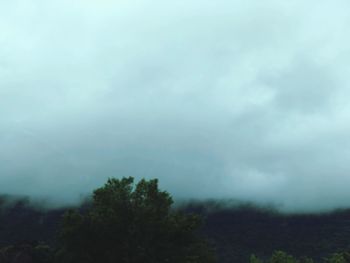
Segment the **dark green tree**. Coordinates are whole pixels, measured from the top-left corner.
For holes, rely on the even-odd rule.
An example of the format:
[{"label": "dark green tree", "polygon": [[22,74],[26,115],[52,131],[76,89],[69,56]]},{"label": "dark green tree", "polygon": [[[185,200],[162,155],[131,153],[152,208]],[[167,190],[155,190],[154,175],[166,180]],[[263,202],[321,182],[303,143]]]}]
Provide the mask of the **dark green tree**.
[{"label": "dark green tree", "polygon": [[283,251],[277,250],[272,255],[269,260],[269,263],[298,263],[298,260],[292,256]]},{"label": "dark green tree", "polygon": [[254,254],[253,254],[250,256],[249,263],[264,263],[263,260],[262,260],[259,258]]},{"label": "dark green tree", "polygon": [[99,262],[110,263],[156,263],[160,262],[179,263],[206,263],[215,262],[213,254],[207,243],[198,236],[197,230],[201,222],[200,217],[193,215],[187,215],[180,212],[176,212],[171,209],[173,201],[171,197],[167,192],[158,190],[158,180],[142,180],[135,184],[133,177],[119,179],[110,178],[104,186],[94,191],[91,208],[84,212],[72,211],[65,214],[60,235],[62,247],[57,256],[57,262],[76,262],[95,263]]},{"label": "dark green tree", "polygon": [[[279,250],[275,251],[274,251],[270,258],[265,261],[259,258],[253,254],[250,257],[249,263],[265,263],[263,262],[272,263],[314,263],[314,262],[311,258],[305,257],[298,259],[290,255],[283,251]],[[339,262],[341,263],[347,263],[345,262]],[[334,262],[337,263],[339,263],[338,262]]]},{"label": "dark green tree", "polygon": [[326,263],[349,263],[350,261],[350,253],[346,251],[344,252],[335,253],[331,255],[327,258],[325,260]]}]

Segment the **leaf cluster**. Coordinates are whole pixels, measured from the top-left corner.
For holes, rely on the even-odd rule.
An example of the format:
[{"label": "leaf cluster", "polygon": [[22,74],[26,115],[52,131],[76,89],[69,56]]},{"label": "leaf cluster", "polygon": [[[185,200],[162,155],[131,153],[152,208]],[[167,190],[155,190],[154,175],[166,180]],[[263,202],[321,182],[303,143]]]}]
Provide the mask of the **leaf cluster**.
[{"label": "leaf cluster", "polygon": [[157,179],[147,181],[143,179],[135,185],[133,177],[118,179],[111,177],[103,187],[94,190],[92,206],[86,213],[71,211],[65,214],[60,236],[62,247],[58,255],[58,262],[80,262],[93,263],[97,262],[154,263],[160,262],[179,263],[214,262],[214,258],[207,245],[197,234],[197,230],[201,223],[199,216],[185,214],[170,210],[173,201],[168,192],[159,190]]}]

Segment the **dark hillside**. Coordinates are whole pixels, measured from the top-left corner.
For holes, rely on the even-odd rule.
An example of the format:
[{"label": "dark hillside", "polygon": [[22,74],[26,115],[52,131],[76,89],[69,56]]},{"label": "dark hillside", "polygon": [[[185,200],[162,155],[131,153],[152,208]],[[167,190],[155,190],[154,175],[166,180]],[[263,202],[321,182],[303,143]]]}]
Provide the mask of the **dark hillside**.
[{"label": "dark hillside", "polygon": [[8,197],[1,197],[1,202],[3,206],[0,211],[0,246],[10,245],[20,243],[30,243],[42,241],[51,245],[54,245],[56,232],[65,209],[49,210],[32,206],[30,202],[27,198],[11,199],[9,202]]},{"label": "dark hillside", "polygon": [[243,209],[233,210],[224,210],[211,213],[206,216],[206,223],[204,229],[205,234],[211,239],[215,241],[219,255],[223,262],[246,262],[251,254],[255,254],[263,258],[268,257],[275,250],[282,250],[298,257],[307,256],[319,260],[332,253],[345,250],[349,248],[350,240],[350,210],[340,211],[329,214],[311,215],[284,215],[253,209]]},{"label": "dark hillside", "polygon": [[[210,204],[202,203],[195,203],[182,208],[185,212],[193,212],[201,214],[205,220],[202,228],[203,234],[209,238],[216,247],[221,262],[247,262],[249,257],[253,253],[260,257],[265,258],[271,255],[274,250],[282,250],[298,257],[308,256],[318,260],[332,253],[350,248],[350,210],[344,210],[326,214],[290,215],[279,214],[272,210],[266,210],[243,206],[235,209],[230,209],[217,207],[213,209]],[[20,199],[8,205],[3,205],[0,218],[0,246],[19,243],[26,243],[42,241],[54,247],[55,243],[55,236],[65,209],[48,210],[33,208],[27,199]]]}]

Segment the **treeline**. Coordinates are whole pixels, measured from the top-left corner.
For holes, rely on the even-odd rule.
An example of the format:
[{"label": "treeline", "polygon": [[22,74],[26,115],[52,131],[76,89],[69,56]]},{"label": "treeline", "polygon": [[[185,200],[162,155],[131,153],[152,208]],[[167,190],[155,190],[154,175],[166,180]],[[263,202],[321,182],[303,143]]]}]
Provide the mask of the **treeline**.
[{"label": "treeline", "polygon": [[251,254],[256,254],[259,258],[266,259],[276,250],[285,251],[297,258],[308,257],[312,258],[316,262],[323,262],[324,258],[328,258],[335,253],[341,253],[349,250],[350,240],[350,210],[341,210],[330,213],[312,214],[282,214],[272,210],[267,210],[250,206],[244,206],[234,209],[220,208],[209,213],[202,213],[205,217],[205,222],[204,232],[210,239],[215,241],[216,249],[221,262],[225,263],[236,262],[247,262]]},{"label": "treeline", "polygon": [[134,263],[143,262],[155,263],[159,262],[190,263],[208,262],[231,263],[313,263],[342,263],[349,262],[350,221],[350,211],[346,210],[325,214],[309,214],[291,215],[281,214],[272,209],[259,208],[245,204],[236,204],[233,208],[231,203],[213,201],[207,202],[190,202],[174,208],[170,194],[159,189],[157,180],[142,180],[137,183],[131,178],[111,179],[102,187],[93,192],[91,201],[75,209],[46,210],[42,207],[33,205],[28,198],[12,199],[0,196],[0,259],[0,263],[14,262],[19,263],[32,263],[109,262]]},{"label": "treeline", "polygon": [[31,263],[29,262],[44,263],[54,262],[59,263],[113,263],[117,262],[124,263],[155,263],[159,262],[180,263],[212,263],[217,262],[214,251],[206,240],[200,234],[198,230],[201,224],[201,218],[196,215],[170,209],[174,201],[168,192],[159,190],[157,179],[147,181],[143,179],[135,184],[133,177],[119,179],[111,178],[103,187],[96,189],[93,193],[91,204],[85,209],[71,209],[65,212],[58,229],[54,249],[42,243],[29,242],[5,247],[0,250],[0,262]]},{"label": "treeline", "polygon": [[[305,256],[303,257],[298,258],[291,255],[283,251],[275,251],[269,258],[265,259],[265,260],[258,257],[253,254],[250,256],[249,263],[315,263],[314,259]],[[328,257],[323,258],[320,262],[327,263],[349,263],[350,261],[350,253],[348,252],[342,252],[338,253],[334,253]]]},{"label": "treeline", "polygon": [[[20,244],[7,246],[0,249],[0,262],[3,263],[11,262],[12,263],[43,263],[62,262],[62,259],[57,258],[57,251],[51,248],[47,245],[38,243],[36,244]],[[264,259],[258,257],[253,254],[244,262],[247,263],[318,263],[350,263],[350,252],[344,252],[334,253],[328,257],[323,258],[322,260],[316,261],[309,257],[302,257],[298,258],[287,253],[279,250],[274,252],[270,257]],[[190,259],[186,261],[177,261],[180,262],[207,262]],[[172,262],[170,261],[152,261],[155,262]],[[120,260],[114,262],[128,262],[126,261]],[[145,261],[137,261],[141,263]],[[229,261],[233,263],[236,261]],[[216,261],[220,263],[220,260]],[[150,262],[149,260],[144,262]]]}]

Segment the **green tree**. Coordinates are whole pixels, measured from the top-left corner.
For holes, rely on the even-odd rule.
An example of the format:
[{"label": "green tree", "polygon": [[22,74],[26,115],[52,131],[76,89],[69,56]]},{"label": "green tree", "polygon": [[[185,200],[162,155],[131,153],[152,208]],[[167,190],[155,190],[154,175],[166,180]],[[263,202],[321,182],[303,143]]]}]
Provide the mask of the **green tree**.
[{"label": "green tree", "polygon": [[264,261],[259,258],[254,254],[253,254],[250,256],[249,263],[264,263],[262,262]]},{"label": "green tree", "polygon": [[348,252],[343,252],[339,253],[335,253],[330,256],[330,257],[325,260],[326,263],[349,263],[350,261],[350,253]]},{"label": "green tree", "polygon": [[65,214],[60,235],[62,247],[57,256],[57,262],[74,262],[95,263],[100,262],[109,263],[155,263],[159,262],[180,263],[210,263],[215,261],[212,251],[204,241],[198,236],[197,231],[201,221],[198,216],[185,214],[171,210],[173,200],[167,192],[158,190],[158,180],[142,180],[135,184],[133,177],[119,179],[110,178],[104,186],[94,191],[92,204],[91,208],[84,212],[76,211],[71,211]]},{"label": "green tree", "polygon": [[282,251],[279,250],[274,252],[268,262],[271,263],[298,263],[299,261],[292,256],[283,251]]}]

